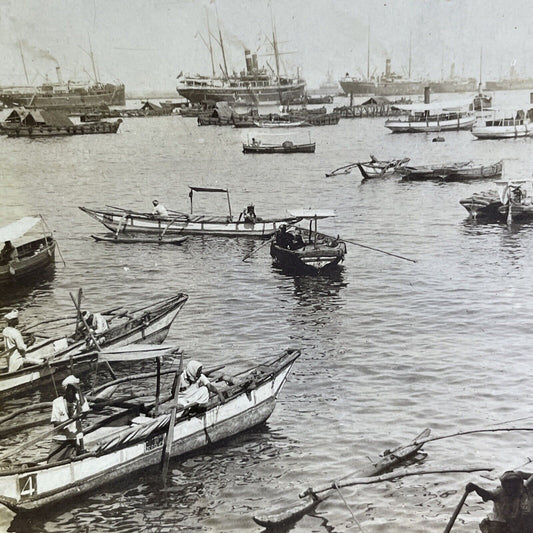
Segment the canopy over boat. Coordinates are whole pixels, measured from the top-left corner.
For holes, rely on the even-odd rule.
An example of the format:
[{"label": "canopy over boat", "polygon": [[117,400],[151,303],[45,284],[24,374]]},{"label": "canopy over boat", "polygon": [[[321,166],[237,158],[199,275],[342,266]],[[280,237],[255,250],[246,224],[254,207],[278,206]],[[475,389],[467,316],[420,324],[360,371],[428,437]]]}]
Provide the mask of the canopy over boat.
[{"label": "canopy over boat", "polygon": [[307,219],[322,219],[336,216],[334,211],[330,210],[322,210],[312,209],[303,209],[290,212],[290,215],[296,218]]},{"label": "canopy over boat", "polygon": [[25,234],[31,229],[39,222],[40,222],[40,218],[36,217],[24,217],[5,226],[0,229],[0,242],[11,241],[15,240],[21,237]]},{"label": "canopy over boat", "polygon": [[222,188],[209,187],[205,187],[189,186],[190,190],[191,188],[191,194],[194,190],[194,192],[219,192],[228,193],[228,189]]},{"label": "canopy over boat", "polygon": [[155,358],[160,357],[169,356],[176,350],[176,346],[149,345],[147,344],[137,344],[121,347],[116,347],[112,346],[104,349],[98,354],[98,362],[130,362]]},{"label": "canopy over boat", "polygon": [[473,104],[471,99],[463,99],[461,100],[457,100],[442,102],[435,102],[427,104],[422,103],[408,104],[398,104],[392,105],[393,109],[397,109],[414,113],[421,113],[427,111],[439,112],[460,110],[468,107]]}]

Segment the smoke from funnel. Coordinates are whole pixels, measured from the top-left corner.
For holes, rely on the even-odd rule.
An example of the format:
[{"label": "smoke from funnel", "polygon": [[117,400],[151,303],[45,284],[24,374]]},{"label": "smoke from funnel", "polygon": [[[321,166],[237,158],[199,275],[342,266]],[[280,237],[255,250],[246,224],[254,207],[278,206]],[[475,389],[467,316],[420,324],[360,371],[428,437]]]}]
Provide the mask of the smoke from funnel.
[{"label": "smoke from funnel", "polygon": [[32,56],[32,57],[47,60],[54,62],[59,67],[59,63],[55,57],[47,50],[42,49],[34,46],[27,42],[27,41],[23,39],[19,41],[24,51]]}]

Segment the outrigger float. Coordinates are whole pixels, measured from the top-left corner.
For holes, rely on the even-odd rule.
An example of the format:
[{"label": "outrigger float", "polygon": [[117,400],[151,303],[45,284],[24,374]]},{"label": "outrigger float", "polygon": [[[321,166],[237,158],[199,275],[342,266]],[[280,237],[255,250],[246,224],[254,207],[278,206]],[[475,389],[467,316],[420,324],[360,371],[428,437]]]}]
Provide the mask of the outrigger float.
[{"label": "outrigger float", "polygon": [[[215,236],[269,238],[281,224],[291,224],[300,221],[295,217],[285,217],[267,218],[257,217],[253,220],[235,218],[232,213],[229,194],[229,190],[224,188],[190,186],[189,196],[191,205],[191,215],[175,211],[169,211],[169,217],[156,217],[150,213],[134,211],[117,207],[109,206],[105,209],[92,209],[85,207],[80,207],[81,210],[102,224],[109,230],[117,235],[128,233],[166,235],[211,235]],[[193,215],[193,196],[195,192],[222,193],[226,194],[229,212],[227,216]]]},{"label": "outrigger float", "polygon": [[[29,275],[37,274],[44,271],[54,263],[55,258],[56,242],[51,232],[46,226],[42,217],[24,217],[0,229],[0,244],[12,241],[15,252],[12,258],[0,261],[0,285],[19,281]],[[38,222],[42,222],[42,236],[36,237],[25,236]]]},{"label": "outrigger float", "polygon": [[[128,311],[120,307],[107,313],[103,311],[104,316],[113,317],[114,311],[123,310],[116,317],[122,316],[124,321],[99,334],[94,334],[92,339],[76,339],[72,334],[50,338],[28,347],[25,357],[35,361],[42,360],[42,363],[25,366],[16,371],[0,373],[0,398],[13,396],[35,388],[39,385],[53,379],[60,379],[73,368],[78,374],[96,361],[98,356],[97,348],[118,347],[141,342],[160,343],[164,341],[173,322],[188,298],[186,294],[178,293],[171,297],[149,303],[136,310]],[[30,326],[23,331],[35,329]],[[76,322],[76,316],[71,318]]]},{"label": "outrigger float", "polygon": [[[178,410],[176,392],[170,394],[165,400],[159,397],[159,378],[156,387],[156,396],[140,398],[124,408],[125,404],[113,414],[96,422],[84,432],[85,452],[77,457],[50,464],[8,464],[0,470],[0,503],[16,513],[32,512],[67,500],[145,468],[160,464],[168,451],[170,457],[176,457],[237,434],[266,421],[272,413],[278,396],[300,354],[299,350],[288,349],[278,356],[245,372],[224,379],[228,385],[212,380],[225,397],[224,403],[215,394],[200,412]],[[145,356],[141,350],[130,353],[125,349],[122,353],[100,353],[99,361],[138,360],[155,356],[150,349]],[[174,382],[173,391],[179,390],[179,369]],[[8,457],[17,455],[13,450],[0,457],[0,463]]]}]

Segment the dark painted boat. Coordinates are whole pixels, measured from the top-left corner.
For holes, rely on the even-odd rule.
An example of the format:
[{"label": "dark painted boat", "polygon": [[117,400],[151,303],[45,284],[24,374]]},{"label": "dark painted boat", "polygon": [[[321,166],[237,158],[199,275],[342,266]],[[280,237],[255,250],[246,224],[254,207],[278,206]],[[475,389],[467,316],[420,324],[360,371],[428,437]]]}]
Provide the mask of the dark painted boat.
[{"label": "dark painted boat", "polygon": [[405,166],[410,160],[409,158],[386,160],[381,161],[376,159],[374,156],[371,156],[371,160],[367,162],[357,163],[356,164],[365,180],[380,177],[385,177],[390,176],[400,169],[400,168]]},{"label": "dark painted boat", "polygon": [[419,181],[428,180],[451,181],[465,181],[479,179],[494,179],[501,176],[503,167],[503,160],[495,163],[486,165],[473,163],[472,161],[451,163],[439,165],[419,166],[404,166],[398,170],[404,181]]},{"label": "dark painted boat", "polygon": [[180,245],[187,240],[187,236],[170,238],[168,237],[164,237],[160,238],[155,236],[153,237],[142,235],[129,234],[126,236],[122,234],[117,235],[115,234],[107,234],[103,235],[90,235],[96,242],[108,242],[118,244],[122,243],[129,244],[149,243],[156,244],[165,244]]},{"label": "dark painted boat", "polygon": [[243,142],[243,153],[254,153],[259,154],[266,153],[270,154],[293,153],[314,153],[315,151],[316,143],[309,143],[297,144],[287,140],[280,144],[266,144],[255,142],[244,144]]},{"label": "dark painted boat", "polygon": [[[135,399],[128,405],[121,401],[122,409],[94,424],[84,432],[84,453],[76,457],[51,464],[42,463],[22,464],[5,463],[0,471],[0,503],[16,513],[29,512],[52,506],[148,467],[161,463],[166,439],[169,438],[169,454],[173,457],[194,451],[247,430],[267,420],[274,410],[276,399],[301,351],[288,349],[281,354],[245,372],[232,376],[228,385],[212,380],[225,397],[224,404],[217,395],[212,395],[207,405],[200,410],[184,411],[180,408],[172,414],[166,414],[169,408],[174,408],[175,400],[171,394],[159,404],[159,395]],[[128,360],[128,350],[121,353],[101,354],[99,360],[106,361]],[[139,353],[133,352],[134,359],[139,361]],[[175,423],[169,432],[171,420]]]},{"label": "dark painted boat", "polygon": [[[37,274],[46,270],[54,263],[56,244],[51,232],[45,228],[43,219],[39,217],[25,217],[0,229],[0,243],[12,242],[16,252],[11,259],[0,260],[0,285],[18,282],[28,276]],[[23,237],[39,222],[43,223],[43,234],[37,238]]]}]

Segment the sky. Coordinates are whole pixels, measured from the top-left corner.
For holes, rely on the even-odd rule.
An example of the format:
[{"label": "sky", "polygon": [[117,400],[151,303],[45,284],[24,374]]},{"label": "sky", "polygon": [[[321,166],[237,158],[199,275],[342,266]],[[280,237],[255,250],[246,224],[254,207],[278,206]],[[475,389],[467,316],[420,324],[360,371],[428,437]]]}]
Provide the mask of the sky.
[{"label": "sky", "polygon": [[[208,39],[207,19],[213,35],[218,35],[217,15],[226,50],[229,70],[241,71],[244,67],[244,48],[258,53],[260,65],[275,65],[267,37],[271,38],[273,18],[282,52],[282,70],[291,75],[299,71],[312,89],[326,80],[328,70],[336,80],[348,72],[352,75],[366,74],[368,42],[370,33],[370,72],[376,74],[384,72],[386,58],[390,56],[393,70],[407,76],[411,41],[412,78],[440,79],[449,75],[454,62],[456,75],[479,78],[482,54],[482,80],[498,79],[508,74],[512,63],[520,75],[533,77],[533,2],[528,0],[191,0],[0,0],[0,85],[26,84],[20,48],[23,54],[30,84],[41,84],[46,78],[56,81],[56,66],[60,65],[63,80],[87,80],[94,77],[89,52],[92,47],[100,82],[125,82],[127,92],[160,91],[174,92],[179,72],[190,74],[211,74],[210,53],[203,41]],[[222,60],[218,44],[213,40],[216,68],[219,74]]]}]

